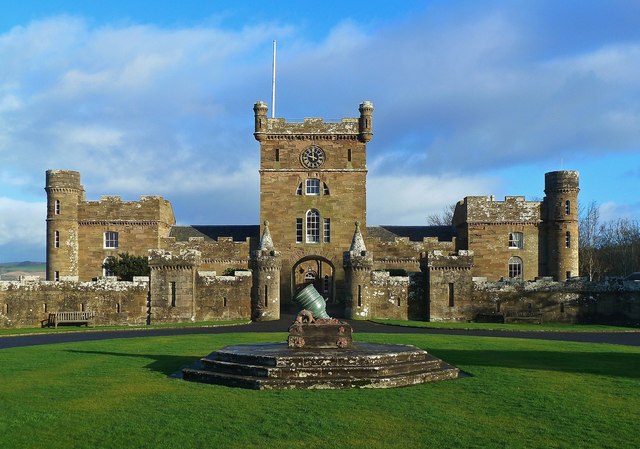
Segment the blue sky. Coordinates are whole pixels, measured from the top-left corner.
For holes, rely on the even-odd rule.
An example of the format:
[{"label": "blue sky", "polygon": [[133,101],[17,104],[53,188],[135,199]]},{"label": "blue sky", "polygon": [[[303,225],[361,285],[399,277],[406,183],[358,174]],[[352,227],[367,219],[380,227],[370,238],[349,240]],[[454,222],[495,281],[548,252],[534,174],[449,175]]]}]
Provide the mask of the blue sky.
[{"label": "blue sky", "polygon": [[0,14],[0,261],[44,260],[45,228],[44,172],[48,169],[80,170],[88,200],[115,193],[130,201],[142,195],[161,195],[172,201],[179,224],[245,224],[258,222],[258,145],[252,137],[252,104],[258,100],[270,101],[272,39],[278,39],[278,82],[277,115],[293,120],[314,116],[332,119],[358,115],[357,105],[364,100],[374,101],[374,139],[369,143],[368,224],[425,224],[427,216],[468,195],[521,195],[541,199],[545,171],[571,169],[581,172],[581,203],[599,202],[603,219],[640,218],[640,3],[636,1],[359,1],[343,2],[131,1],[25,1],[1,3]]}]

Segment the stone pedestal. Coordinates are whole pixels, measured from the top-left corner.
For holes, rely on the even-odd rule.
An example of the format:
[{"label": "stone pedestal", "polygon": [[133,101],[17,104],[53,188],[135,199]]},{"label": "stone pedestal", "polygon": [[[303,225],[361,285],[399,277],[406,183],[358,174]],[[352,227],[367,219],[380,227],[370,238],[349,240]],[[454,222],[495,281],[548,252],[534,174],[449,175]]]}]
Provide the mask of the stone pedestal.
[{"label": "stone pedestal", "polygon": [[352,329],[350,325],[335,319],[329,320],[317,320],[313,323],[304,323],[296,322],[289,327],[288,348],[323,348],[325,349],[334,348],[343,349],[352,347]]}]

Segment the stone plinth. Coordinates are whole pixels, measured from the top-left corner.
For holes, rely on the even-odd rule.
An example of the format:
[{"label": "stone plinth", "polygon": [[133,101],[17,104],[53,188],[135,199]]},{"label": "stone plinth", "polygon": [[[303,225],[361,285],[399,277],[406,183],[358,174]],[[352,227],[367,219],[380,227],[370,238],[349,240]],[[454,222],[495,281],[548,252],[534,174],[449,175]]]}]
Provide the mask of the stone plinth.
[{"label": "stone plinth", "polygon": [[290,326],[289,330],[288,345],[289,348],[348,348],[352,346],[352,329],[349,324],[333,319],[331,320],[318,320],[313,323],[306,323],[296,322]]},{"label": "stone plinth", "polygon": [[201,359],[200,367],[183,369],[183,376],[185,380],[252,389],[333,389],[356,388],[388,388],[413,385],[434,381],[457,378],[460,370],[414,346],[354,342],[349,349],[307,349],[291,348],[285,343],[256,344],[228,346]]}]

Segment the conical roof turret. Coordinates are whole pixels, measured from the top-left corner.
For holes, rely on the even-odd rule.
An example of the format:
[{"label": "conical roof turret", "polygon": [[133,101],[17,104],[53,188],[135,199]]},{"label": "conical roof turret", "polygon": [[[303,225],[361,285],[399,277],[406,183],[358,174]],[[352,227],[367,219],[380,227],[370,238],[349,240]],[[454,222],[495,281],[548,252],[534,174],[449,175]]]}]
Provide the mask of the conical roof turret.
[{"label": "conical roof turret", "polygon": [[269,229],[269,223],[266,219],[264,222],[264,228],[262,236],[259,245],[259,250],[273,251],[275,250],[272,238]]},{"label": "conical roof turret", "polygon": [[359,221],[355,221],[355,229],[353,237],[349,251],[352,252],[361,253],[366,251],[366,247],[360,229],[360,225]]}]

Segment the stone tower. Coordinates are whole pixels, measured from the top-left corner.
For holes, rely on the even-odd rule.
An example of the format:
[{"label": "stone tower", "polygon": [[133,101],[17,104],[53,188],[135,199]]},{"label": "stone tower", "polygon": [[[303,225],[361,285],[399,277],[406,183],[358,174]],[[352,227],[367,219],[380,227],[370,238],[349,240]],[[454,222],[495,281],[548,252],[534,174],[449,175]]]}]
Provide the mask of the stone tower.
[{"label": "stone tower", "polygon": [[345,314],[348,318],[355,319],[366,319],[370,318],[370,311],[369,296],[367,291],[369,286],[373,267],[373,257],[371,253],[367,251],[362,234],[361,234],[359,222],[355,222],[355,230],[349,250],[344,255],[344,267],[346,274],[346,282],[349,293],[345,306]]},{"label": "stone tower", "polygon": [[46,174],[46,181],[45,190],[47,194],[47,232],[46,247],[47,255],[46,278],[51,281],[58,280],[63,276],[78,276],[78,211],[80,203],[84,200],[84,189],[80,182],[80,175],[78,171],[48,170]]},{"label": "stone tower", "polygon": [[320,118],[306,118],[301,122],[288,122],[283,118],[267,118],[267,104],[258,101],[254,106],[255,128],[254,136],[260,143],[260,222],[268,221],[273,244],[282,255],[280,289],[283,305],[289,305],[296,291],[311,282],[329,303],[342,301],[346,296],[342,263],[343,254],[349,247],[353,233],[352,223],[359,221],[366,230],[366,146],[372,137],[373,104],[365,100],[359,107],[360,118],[344,118],[337,122],[326,122]]},{"label": "stone tower", "polygon": [[546,238],[546,259],[547,265],[546,274],[560,281],[579,275],[578,244],[578,207],[579,175],[577,171],[553,171],[545,174],[545,197],[543,203],[543,219]]},{"label": "stone tower", "polygon": [[279,254],[274,247],[269,228],[269,223],[265,222],[259,248],[252,253],[251,264],[253,275],[252,302],[252,319],[257,321],[276,320],[280,319],[280,274],[282,262]]}]

